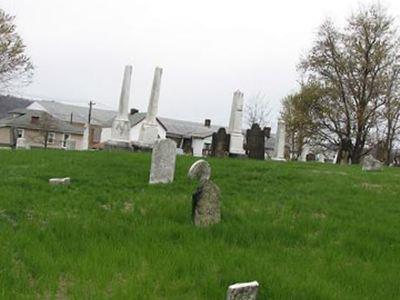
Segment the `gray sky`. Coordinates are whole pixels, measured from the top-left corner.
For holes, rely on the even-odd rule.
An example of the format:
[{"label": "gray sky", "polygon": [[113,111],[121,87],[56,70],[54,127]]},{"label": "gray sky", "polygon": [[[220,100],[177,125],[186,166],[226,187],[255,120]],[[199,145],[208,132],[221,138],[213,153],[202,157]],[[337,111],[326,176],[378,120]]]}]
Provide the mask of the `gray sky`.
[{"label": "gray sky", "polygon": [[[131,97],[131,106],[146,111],[154,69],[157,65],[164,68],[159,108],[159,115],[163,116],[196,121],[211,118],[214,124],[226,125],[228,121],[233,92],[238,88],[245,93],[245,101],[259,92],[265,93],[271,104],[273,124],[279,111],[281,97],[296,90],[298,76],[296,66],[300,57],[311,45],[319,24],[328,16],[339,22],[361,3],[367,3],[371,1],[341,0],[329,1],[323,0],[281,1],[251,0],[242,1],[228,0],[75,0],[0,0],[0,7],[17,17],[18,30],[28,47],[28,51],[36,68],[33,84],[19,93],[25,96],[83,104],[91,100],[96,100],[101,108],[117,108],[124,65],[133,63],[134,69]],[[400,16],[400,1],[388,0],[381,3],[388,7],[391,14]]]}]

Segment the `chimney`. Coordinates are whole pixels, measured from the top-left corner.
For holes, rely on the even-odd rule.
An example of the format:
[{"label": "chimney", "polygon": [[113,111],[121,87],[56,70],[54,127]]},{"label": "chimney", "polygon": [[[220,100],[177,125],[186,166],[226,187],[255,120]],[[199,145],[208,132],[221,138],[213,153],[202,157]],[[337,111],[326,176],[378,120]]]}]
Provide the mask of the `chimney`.
[{"label": "chimney", "polygon": [[211,120],[209,119],[205,119],[204,124],[205,127],[210,127],[211,125]]},{"label": "chimney", "polygon": [[139,112],[139,110],[134,108],[131,108],[130,111],[130,115],[133,115]]}]

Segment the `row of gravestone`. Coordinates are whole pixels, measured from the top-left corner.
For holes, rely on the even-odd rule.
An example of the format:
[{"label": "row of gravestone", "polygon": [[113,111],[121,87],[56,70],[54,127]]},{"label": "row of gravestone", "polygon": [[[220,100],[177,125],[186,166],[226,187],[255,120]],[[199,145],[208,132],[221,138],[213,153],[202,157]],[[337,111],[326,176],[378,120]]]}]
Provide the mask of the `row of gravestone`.
[{"label": "row of gravestone", "polygon": [[[251,129],[247,130],[246,135],[246,152],[249,158],[263,160],[265,159],[265,140],[270,137],[271,127],[265,127],[262,130],[258,124],[253,124]],[[227,134],[225,128],[220,128],[217,132],[212,134],[211,156],[218,157],[225,157],[229,155],[230,139],[230,134]]]}]

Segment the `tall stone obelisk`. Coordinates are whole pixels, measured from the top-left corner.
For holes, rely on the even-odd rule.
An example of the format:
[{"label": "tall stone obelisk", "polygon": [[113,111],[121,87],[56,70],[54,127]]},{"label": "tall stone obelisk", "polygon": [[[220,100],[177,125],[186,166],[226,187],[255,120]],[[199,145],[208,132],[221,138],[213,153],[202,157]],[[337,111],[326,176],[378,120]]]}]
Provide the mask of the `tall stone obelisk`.
[{"label": "tall stone obelisk", "polygon": [[132,72],[132,66],[126,65],[124,72],[123,81],[121,91],[118,114],[113,121],[111,131],[111,140],[107,143],[113,144],[124,147],[128,146],[130,141],[130,127],[131,129],[129,118],[129,101],[130,91]]},{"label": "tall stone obelisk", "polygon": [[274,155],[273,160],[285,161],[285,154],[286,134],[286,128],[285,123],[282,119],[278,119],[278,124],[276,136],[274,151]]},{"label": "tall stone obelisk", "polygon": [[163,69],[157,66],[154,73],[154,76],[152,88],[148,106],[147,114],[141,129],[139,137],[139,142],[141,146],[148,147],[152,147],[158,138],[158,126],[156,118],[157,117],[161,83],[161,79],[163,71]]},{"label": "tall stone obelisk", "polygon": [[243,110],[244,94],[238,90],[234,93],[233,97],[229,127],[229,132],[231,137],[230,140],[230,147],[229,152],[233,155],[244,155],[245,153],[243,147],[243,143],[244,139],[242,131],[242,120]]}]

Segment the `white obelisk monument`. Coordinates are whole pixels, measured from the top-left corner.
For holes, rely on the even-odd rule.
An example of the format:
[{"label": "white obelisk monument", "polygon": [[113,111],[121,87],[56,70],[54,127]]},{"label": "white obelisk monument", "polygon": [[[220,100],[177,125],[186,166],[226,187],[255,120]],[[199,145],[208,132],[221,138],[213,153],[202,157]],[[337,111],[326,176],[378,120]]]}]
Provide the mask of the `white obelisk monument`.
[{"label": "white obelisk monument", "polygon": [[139,145],[146,147],[153,147],[154,143],[158,138],[158,126],[156,118],[157,117],[161,83],[161,79],[163,71],[163,69],[159,67],[156,67],[154,75],[153,83],[150,97],[148,107],[147,114],[141,129],[139,137]]},{"label": "white obelisk monument", "polygon": [[284,161],[285,159],[285,151],[286,133],[285,122],[281,119],[279,119],[278,122],[275,144],[274,155],[273,159],[276,160]]},{"label": "white obelisk monument", "polygon": [[108,142],[111,144],[119,145],[124,147],[129,145],[130,133],[129,109],[129,101],[130,91],[132,72],[132,66],[129,65],[125,67],[123,80],[120,98],[119,105],[118,115],[114,120],[112,124],[111,133],[111,140]]},{"label": "white obelisk monument", "polygon": [[230,145],[229,150],[230,154],[237,155],[244,155],[245,153],[243,147],[243,143],[244,139],[242,131],[242,120],[243,110],[244,94],[238,90],[234,93],[233,98],[229,125],[230,141]]}]

